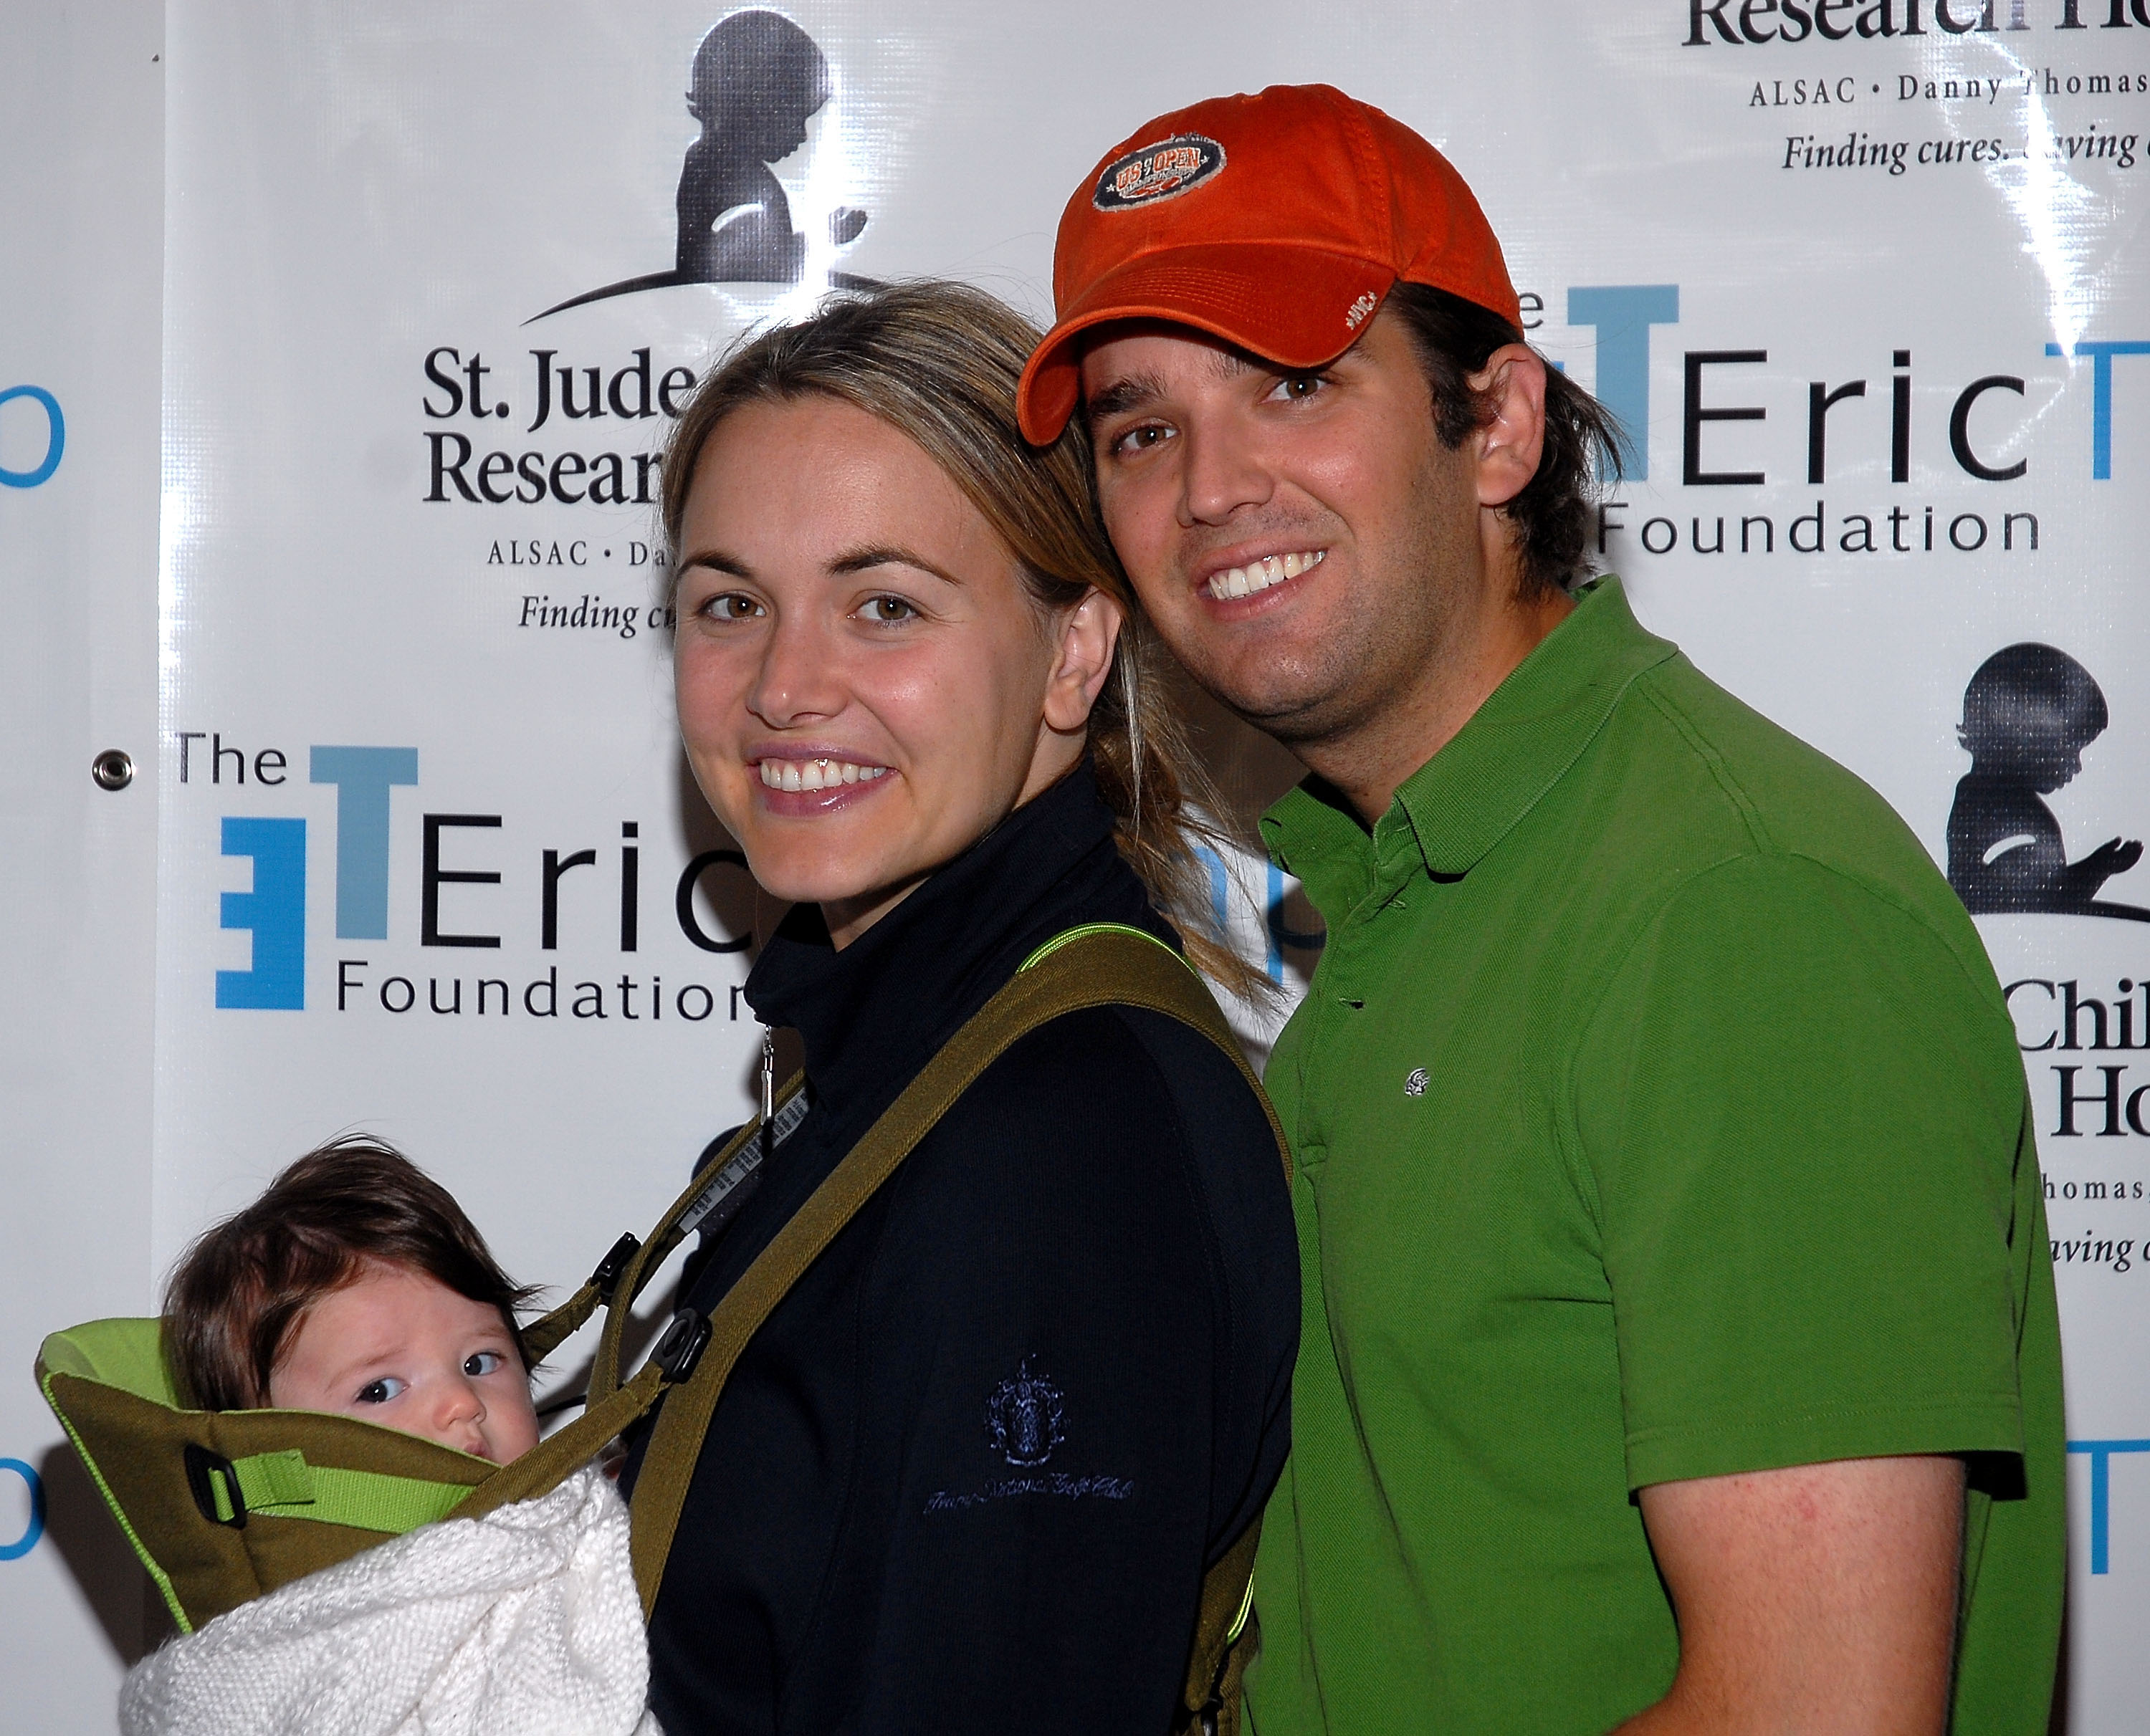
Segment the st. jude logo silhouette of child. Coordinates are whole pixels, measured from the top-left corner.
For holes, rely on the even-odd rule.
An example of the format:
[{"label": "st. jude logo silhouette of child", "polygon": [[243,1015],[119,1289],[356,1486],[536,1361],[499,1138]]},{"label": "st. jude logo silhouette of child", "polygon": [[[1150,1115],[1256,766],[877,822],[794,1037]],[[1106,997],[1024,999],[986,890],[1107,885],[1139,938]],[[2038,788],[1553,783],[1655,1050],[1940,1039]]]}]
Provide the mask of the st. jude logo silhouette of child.
[{"label": "st. jude logo silhouette of child", "polygon": [[2107,728],[2109,716],[2104,695],[2087,670],[2068,654],[2041,643],[2025,642],[2005,647],[1981,663],[1966,687],[1959,739],[1974,762],[1957,787],[1948,827],[1948,880],[1972,913],[2048,912],[2150,920],[2150,909],[2102,901],[2096,896],[2107,880],[2134,868],[2144,852],[2141,841],[2110,838],[2077,862],[2069,863],[2060,824],[2042,798],[2064,787],[2082,771],[2082,754]]},{"label": "st. jude logo silhouette of child", "polygon": [[[686,153],[677,194],[676,271],[683,282],[797,282],[803,274],[806,237],[793,230],[788,199],[770,165],[788,158],[805,143],[810,120],[832,95],[827,63],[818,46],[800,27],[776,13],[758,9],[731,14],[708,33],[697,50],[687,108],[704,129]],[[855,239],[867,221],[866,212],[845,207],[830,214],[831,239],[840,246]]]},{"label": "st. jude logo silhouette of child", "polygon": [[[695,52],[686,103],[703,129],[684,155],[675,199],[677,224],[674,269],[623,280],[569,299],[544,311],[538,319],[586,303],[659,287],[694,283],[797,283],[804,275],[807,237],[794,229],[789,200],[773,169],[805,144],[810,122],[834,94],[830,68],[821,49],[800,27],[776,12],[755,8],[728,15],[706,33]],[[868,221],[866,212],[845,206],[829,215],[830,239],[839,248],[856,240]],[[831,272],[830,282],[840,288],[868,281]]]}]

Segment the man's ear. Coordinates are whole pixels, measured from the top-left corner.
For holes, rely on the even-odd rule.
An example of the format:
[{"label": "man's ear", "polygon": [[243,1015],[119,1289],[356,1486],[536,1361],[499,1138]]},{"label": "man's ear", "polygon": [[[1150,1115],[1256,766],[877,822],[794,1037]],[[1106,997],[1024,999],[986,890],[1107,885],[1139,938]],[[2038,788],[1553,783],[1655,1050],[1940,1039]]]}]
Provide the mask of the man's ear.
[{"label": "man's ear", "polygon": [[1044,699],[1044,720],[1050,729],[1062,734],[1078,733],[1087,726],[1092,708],[1108,676],[1123,617],[1120,604],[1094,588],[1061,618],[1057,626],[1055,660]]},{"label": "man's ear", "polygon": [[1467,379],[1470,390],[1495,405],[1494,416],[1476,430],[1477,500],[1482,507],[1498,507],[1514,499],[1536,475],[1544,445],[1546,371],[1542,360],[1527,345],[1514,343],[1495,350],[1481,370]]}]

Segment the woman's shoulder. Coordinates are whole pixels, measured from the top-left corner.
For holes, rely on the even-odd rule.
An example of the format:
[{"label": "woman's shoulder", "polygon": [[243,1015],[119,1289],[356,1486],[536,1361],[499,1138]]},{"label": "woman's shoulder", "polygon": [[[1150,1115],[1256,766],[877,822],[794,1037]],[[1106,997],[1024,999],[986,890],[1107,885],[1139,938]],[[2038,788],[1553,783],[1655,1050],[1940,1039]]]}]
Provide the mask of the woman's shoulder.
[{"label": "woman's shoulder", "polygon": [[1022,1038],[987,1069],[944,1117],[917,1151],[915,1194],[932,1194],[943,1220],[991,1220],[997,1235],[1023,1222],[1047,1227],[1059,1212],[1113,1211],[1127,1219],[1128,1230],[1197,1235],[1231,1249],[1259,1243],[1264,1259],[1291,1240],[1283,1159],[1258,1087],[1211,1039],[1175,1019],[1145,1009],[1109,1005],[1067,1014]]},{"label": "woman's shoulder", "polygon": [[1227,1147],[1258,1137],[1274,1153],[1274,1143],[1257,1088],[1240,1066],[1208,1035],[1170,1016],[1146,1008],[1109,1004],[1065,1014],[1019,1040],[983,1072],[958,1107],[997,1121],[1005,1133],[1054,1143],[1072,1138],[1119,1138],[1138,1126],[1147,1137],[1174,1140],[1192,1153],[1220,1143]]}]

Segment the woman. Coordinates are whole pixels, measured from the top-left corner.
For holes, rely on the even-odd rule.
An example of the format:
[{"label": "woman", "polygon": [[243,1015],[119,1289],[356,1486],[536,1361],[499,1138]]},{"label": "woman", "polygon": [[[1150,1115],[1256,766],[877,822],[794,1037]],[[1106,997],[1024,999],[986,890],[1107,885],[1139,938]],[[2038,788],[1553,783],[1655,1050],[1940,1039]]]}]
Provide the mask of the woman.
[{"label": "woman", "polygon": [[[669,1732],[1163,1731],[1172,1724],[1204,1573],[1257,1516],[1283,1462],[1299,1301],[1289,1207],[1274,1139],[1254,1090],[1211,1042],[1160,1014],[1116,1007],[1065,1015],[1017,1044],[982,1074],[780,1303],[734,1370],[708,1433],[652,1618],[653,1708]],[[1125,584],[1091,512],[1078,435],[1035,451],[1017,433],[1013,390],[1036,334],[992,299],[956,285],[921,284],[846,301],[749,344],[709,378],[679,425],[665,467],[682,734],[699,783],[770,892],[796,903],[745,985],[757,1017],[802,1034],[810,1109],[760,1170],[755,1191],[683,1281],[683,1301],[707,1311],[928,1059],[1044,940],[1088,922],[1130,923],[1178,945],[1158,907],[1192,868],[1181,750],[1137,645]]]}]

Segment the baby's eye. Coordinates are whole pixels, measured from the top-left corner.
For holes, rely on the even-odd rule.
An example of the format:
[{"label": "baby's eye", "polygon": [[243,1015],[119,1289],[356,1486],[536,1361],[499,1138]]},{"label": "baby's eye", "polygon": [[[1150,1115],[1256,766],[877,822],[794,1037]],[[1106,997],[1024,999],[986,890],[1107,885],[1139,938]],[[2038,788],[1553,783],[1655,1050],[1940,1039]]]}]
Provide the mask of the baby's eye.
[{"label": "baby's eye", "polygon": [[467,1359],[463,1366],[463,1373],[472,1377],[481,1377],[497,1372],[505,1364],[505,1357],[501,1352],[488,1350],[475,1352]]},{"label": "baby's eye", "polygon": [[399,1377],[385,1376],[371,1382],[361,1390],[356,1396],[356,1401],[364,1404],[384,1404],[400,1396],[407,1390],[407,1382]]},{"label": "baby's eye", "polygon": [[914,605],[903,597],[890,593],[870,598],[862,611],[866,619],[876,624],[891,624],[916,617],[919,612]]}]

